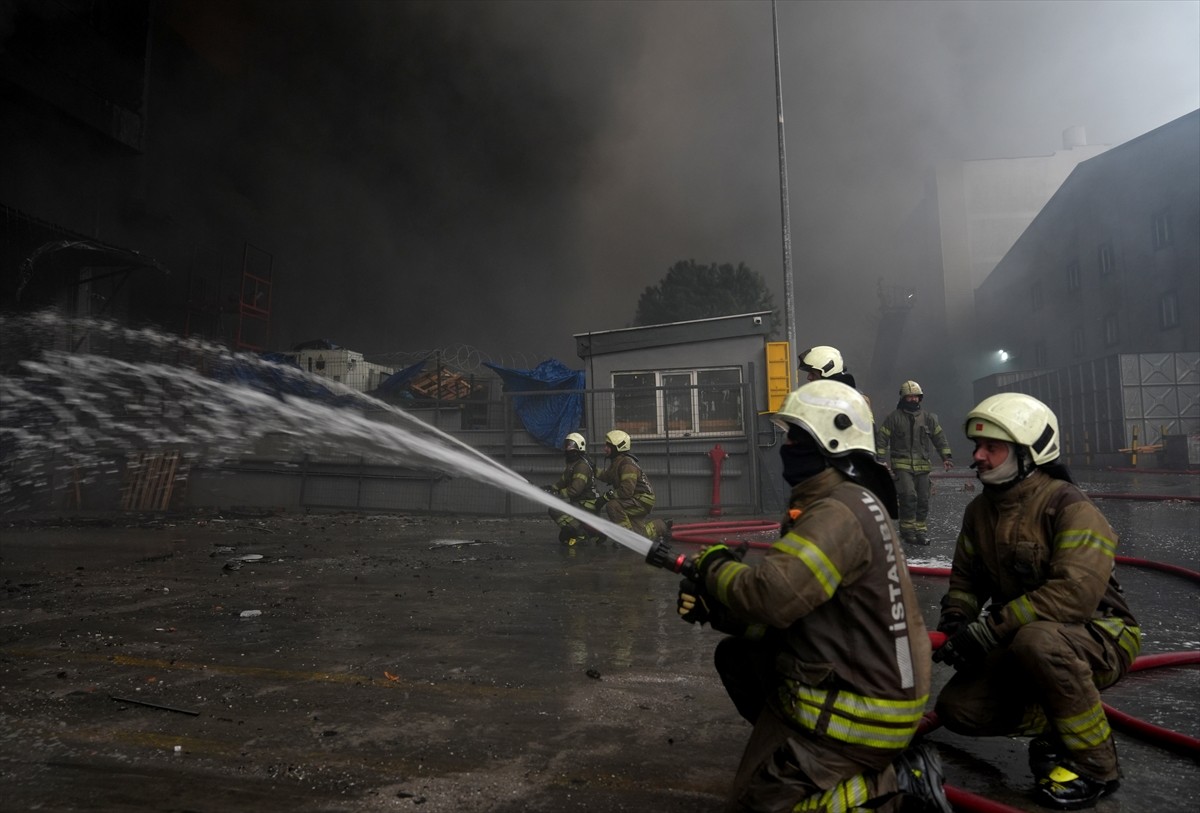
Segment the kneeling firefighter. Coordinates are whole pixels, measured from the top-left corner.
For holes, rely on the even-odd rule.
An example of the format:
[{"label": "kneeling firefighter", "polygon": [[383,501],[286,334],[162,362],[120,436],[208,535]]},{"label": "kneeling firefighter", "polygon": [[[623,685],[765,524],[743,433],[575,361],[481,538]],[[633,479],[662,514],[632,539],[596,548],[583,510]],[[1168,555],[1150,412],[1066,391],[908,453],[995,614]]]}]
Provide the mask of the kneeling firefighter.
[{"label": "kneeling firefighter", "polygon": [[624,430],[613,429],[605,435],[605,454],[608,461],[607,467],[597,475],[597,479],[610,484],[611,488],[602,497],[607,518],[614,523],[635,531],[655,540],[664,538],[669,535],[670,524],[661,520],[648,520],[648,516],[655,505],[655,497],[653,488],[638,460],[631,452],[631,438]]},{"label": "kneeling firefighter", "polygon": [[790,393],[773,420],[788,436],[781,448],[785,480],[792,486],[782,536],[756,565],[745,563],[725,545],[711,545],[694,556],[695,582],[684,580],[679,593],[679,614],[688,622],[706,622],[729,635],[716,646],[715,667],[740,714],[754,726],[735,777],[730,811],[952,811],[942,789],[941,761],[931,744],[910,746],[928,700],[931,670],[930,643],[892,519],[897,511],[895,490],[886,469],[875,461],[871,411],[861,393],[838,381],[815,380]]},{"label": "kneeling firefighter", "polygon": [[[560,477],[554,484],[545,487],[546,491],[590,512],[596,512],[598,497],[595,487],[595,467],[586,452],[586,440],[580,433],[569,433],[564,440],[565,467]],[[575,545],[579,540],[588,539],[598,543],[606,538],[597,532],[588,530],[573,516],[551,508],[547,513],[559,526],[559,541],[568,545]]]}]

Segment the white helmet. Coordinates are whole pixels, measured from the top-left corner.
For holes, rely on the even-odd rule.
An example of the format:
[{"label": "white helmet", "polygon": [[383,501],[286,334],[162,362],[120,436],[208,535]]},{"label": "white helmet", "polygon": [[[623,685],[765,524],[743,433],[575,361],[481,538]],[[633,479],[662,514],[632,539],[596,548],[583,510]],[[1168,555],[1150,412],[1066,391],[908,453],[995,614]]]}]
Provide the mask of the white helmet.
[{"label": "white helmet", "polygon": [[1055,460],[1060,454],[1059,428],[1056,416],[1045,404],[1031,396],[1019,393],[1001,393],[986,398],[969,412],[965,424],[965,431],[968,438],[990,438],[1013,443],[1030,448],[1034,465],[1041,465]]},{"label": "white helmet", "polygon": [[578,450],[579,451],[586,451],[586,440],[580,433],[569,433],[564,440],[564,447],[566,451]]},{"label": "white helmet", "polygon": [[907,380],[900,385],[899,393],[901,397],[910,395],[923,396],[923,391],[919,384],[913,380]]},{"label": "white helmet", "polygon": [[799,367],[802,371],[815,373],[821,378],[828,378],[844,371],[844,362],[841,353],[835,348],[831,346],[817,346],[802,352],[799,356]]},{"label": "white helmet", "polygon": [[789,425],[796,425],[812,435],[828,456],[841,457],[855,451],[863,451],[874,455],[875,447],[872,413],[864,397],[857,390],[837,381],[818,379],[803,385],[789,394],[780,409],[772,418],[773,422],[787,432]]},{"label": "white helmet", "polygon": [[621,430],[615,429],[608,432],[605,437],[606,443],[614,447],[617,452],[628,452],[631,448],[631,439],[628,433]]}]

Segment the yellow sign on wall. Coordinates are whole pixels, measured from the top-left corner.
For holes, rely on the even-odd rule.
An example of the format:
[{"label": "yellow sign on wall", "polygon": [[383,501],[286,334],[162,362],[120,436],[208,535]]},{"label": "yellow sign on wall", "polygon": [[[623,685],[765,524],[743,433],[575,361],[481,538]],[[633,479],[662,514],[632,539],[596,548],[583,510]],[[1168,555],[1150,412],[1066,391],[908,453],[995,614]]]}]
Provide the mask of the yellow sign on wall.
[{"label": "yellow sign on wall", "polygon": [[796,366],[792,363],[790,347],[788,342],[767,342],[766,347],[766,372],[768,403],[770,412],[775,412],[781,407],[784,400],[793,388],[792,373]]}]

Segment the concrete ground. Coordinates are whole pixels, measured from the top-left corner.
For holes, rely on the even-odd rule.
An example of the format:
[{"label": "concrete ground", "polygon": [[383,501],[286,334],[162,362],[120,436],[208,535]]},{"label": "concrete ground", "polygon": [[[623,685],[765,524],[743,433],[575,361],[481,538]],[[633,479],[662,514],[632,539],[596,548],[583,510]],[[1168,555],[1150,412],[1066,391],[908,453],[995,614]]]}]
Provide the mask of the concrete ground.
[{"label": "concrete ground", "polygon": [[[735,713],[710,665],[717,634],[677,620],[674,578],[621,547],[560,547],[550,521],[343,515],[225,515],[56,520],[0,526],[0,811],[332,811],[678,813],[719,810],[749,728]],[[1200,764],[1119,732],[1125,778],[1121,791],[1096,808],[1104,813],[1195,809],[1200,799]],[[1200,591],[1195,583],[1163,572],[1122,567],[1120,577],[1146,632],[1144,653],[1200,649]],[[1021,740],[971,740],[940,730],[930,735],[943,754],[950,783],[1021,810],[1034,810]],[[1100,501],[1122,536],[1122,553],[1197,568],[1197,503]],[[1125,712],[1195,737],[1200,669],[1179,667],[1133,674],[1105,695],[1106,702]],[[969,478],[939,479],[931,519],[935,545],[910,551],[914,562],[946,565],[961,509],[973,494]],[[1142,480],[1142,492],[1196,493],[1196,479]],[[922,575],[916,578],[931,622],[945,579]],[[1095,490],[1128,491],[1132,483],[1096,478]],[[936,690],[948,675],[935,667]]]}]

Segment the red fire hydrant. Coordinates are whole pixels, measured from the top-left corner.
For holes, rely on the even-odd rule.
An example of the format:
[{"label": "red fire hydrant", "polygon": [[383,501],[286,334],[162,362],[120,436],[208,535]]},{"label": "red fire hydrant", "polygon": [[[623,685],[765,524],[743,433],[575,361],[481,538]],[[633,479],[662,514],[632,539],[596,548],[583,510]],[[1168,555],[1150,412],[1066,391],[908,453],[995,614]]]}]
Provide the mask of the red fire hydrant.
[{"label": "red fire hydrant", "polygon": [[718,443],[708,454],[712,462],[713,472],[712,506],[708,514],[713,517],[718,517],[722,515],[722,510],[720,506],[720,483],[722,464],[724,459],[729,456]]}]

